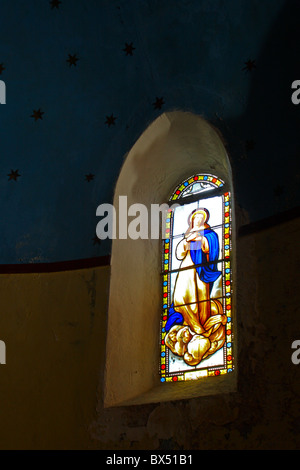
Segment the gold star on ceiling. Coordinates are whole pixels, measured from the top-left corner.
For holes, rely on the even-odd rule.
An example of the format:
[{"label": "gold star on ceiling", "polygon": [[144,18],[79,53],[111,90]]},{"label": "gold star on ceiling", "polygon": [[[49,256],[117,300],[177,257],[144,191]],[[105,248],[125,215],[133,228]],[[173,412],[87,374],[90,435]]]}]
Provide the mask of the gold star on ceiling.
[{"label": "gold star on ceiling", "polygon": [[164,100],[161,96],[161,98],[156,97],[156,101],[153,104],[154,108],[157,109],[161,109],[163,105],[164,104],[165,104]]},{"label": "gold star on ceiling", "polygon": [[245,67],[242,69],[246,71],[252,71],[255,67],[256,69],[256,65],[255,60],[250,60],[250,59],[246,62],[245,63]]},{"label": "gold star on ceiling", "polygon": [[95,235],[92,240],[93,240],[93,245],[99,245],[101,244],[101,240],[96,236],[98,235]]},{"label": "gold star on ceiling", "polygon": [[10,172],[7,176],[10,178],[8,179],[9,181],[12,180],[17,181],[17,178],[21,176],[19,173],[19,170],[11,170],[11,174]]},{"label": "gold star on ceiling", "polygon": [[42,116],[44,113],[40,108],[37,110],[33,110],[33,114],[30,116],[36,121],[40,119],[42,120]]},{"label": "gold star on ceiling", "polygon": [[133,54],[133,50],[135,50],[134,46],[133,48],[133,43],[131,42],[130,44],[126,43],[125,44],[125,48],[122,50],[127,53],[125,54],[128,55],[132,56]]},{"label": "gold star on ceiling", "polygon": [[60,4],[63,3],[59,0],[52,0],[49,2],[51,6],[51,9],[57,8],[58,9]]},{"label": "gold star on ceiling", "polygon": [[86,175],[85,176],[86,181],[90,182],[91,181],[93,180],[95,175],[90,173]]},{"label": "gold star on ceiling", "polygon": [[115,125],[115,122],[116,118],[112,113],[110,116],[106,116],[106,119],[105,124],[109,125],[107,126],[110,127],[111,125]]},{"label": "gold star on ceiling", "polygon": [[79,59],[77,56],[77,54],[71,55],[73,54],[68,54],[68,59],[65,61],[68,62],[70,67],[73,65],[74,66],[76,66]]}]

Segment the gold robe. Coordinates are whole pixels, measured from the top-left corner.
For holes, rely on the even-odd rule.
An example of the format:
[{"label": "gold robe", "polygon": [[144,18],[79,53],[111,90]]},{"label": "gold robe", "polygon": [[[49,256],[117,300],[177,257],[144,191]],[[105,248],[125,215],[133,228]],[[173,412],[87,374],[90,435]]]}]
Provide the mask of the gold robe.
[{"label": "gold robe", "polygon": [[[188,364],[193,365],[197,364],[204,358],[212,354],[223,346],[225,339],[225,329],[226,317],[223,313],[222,303],[216,299],[210,299],[209,284],[201,281],[190,255],[189,247],[190,243],[183,239],[178,244],[176,250],[176,255],[179,260],[182,260],[175,284],[173,298],[174,310],[182,314],[184,319],[183,326],[188,326],[193,337],[189,347],[187,343],[184,349],[187,354],[182,354]],[[209,245],[205,236],[202,242],[202,249],[207,255],[207,259],[209,262]],[[178,345],[173,348],[169,346],[174,353],[178,355]]]}]

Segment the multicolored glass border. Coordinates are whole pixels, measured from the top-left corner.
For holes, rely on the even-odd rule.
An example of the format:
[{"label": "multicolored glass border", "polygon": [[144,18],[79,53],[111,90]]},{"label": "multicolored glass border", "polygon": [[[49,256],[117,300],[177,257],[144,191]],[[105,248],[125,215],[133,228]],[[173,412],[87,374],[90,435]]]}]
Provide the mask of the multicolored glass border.
[{"label": "multicolored glass border", "polygon": [[170,199],[171,200],[175,200],[181,197],[183,191],[187,189],[190,185],[196,182],[205,182],[209,183],[217,188],[224,186],[224,181],[223,181],[219,178],[213,175],[207,174],[198,174],[187,179],[177,186]]},{"label": "multicolored glass border", "polygon": [[[166,334],[165,327],[168,317],[168,308],[170,304],[170,256],[172,252],[172,240],[173,210],[169,209],[169,214],[166,219],[165,238],[163,242],[162,277],[162,307],[160,345],[160,364],[159,368],[161,382],[176,382],[192,380],[197,380],[204,377],[224,375],[233,371],[234,367],[233,345],[234,339],[232,317],[232,262],[231,258],[232,246],[232,235],[231,231],[232,217],[231,196],[230,192],[226,191],[219,197],[222,197],[223,217],[223,230],[222,243],[224,256],[222,260],[223,288],[223,308],[227,318],[226,327],[226,338],[224,346],[224,363],[223,367],[208,367],[205,369],[199,369],[188,372],[184,372],[172,374],[168,370],[168,349],[164,341]],[[187,179],[176,188],[169,201],[175,200],[181,196],[183,191],[187,189],[189,185],[201,181],[208,182],[217,188],[224,186],[224,182],[215,176],[207,174],[198,174]],[[205,195],[199,193],[199,200],[203,199],[207,194],[205,191]]]}]

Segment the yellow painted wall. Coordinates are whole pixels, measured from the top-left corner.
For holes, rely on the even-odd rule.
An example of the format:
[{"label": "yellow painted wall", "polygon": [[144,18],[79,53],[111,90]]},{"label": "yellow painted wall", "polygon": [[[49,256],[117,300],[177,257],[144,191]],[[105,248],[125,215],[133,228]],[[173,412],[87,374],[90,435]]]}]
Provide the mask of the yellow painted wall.
[{"label": "yellow painted wall", "polygon": [[106,308],[109,274],[109,267],[102,267],[94,269],[78,270],[65,272],[38,274],[13,274],[0,276],[1,313],[0,318],[0,339],[6,342],[6,365],[0,366],[0,449],[59,448],[65,449],[86,447],[88,443],[88,427],[96,411],[98,387],[102,372],[105,343]]}]

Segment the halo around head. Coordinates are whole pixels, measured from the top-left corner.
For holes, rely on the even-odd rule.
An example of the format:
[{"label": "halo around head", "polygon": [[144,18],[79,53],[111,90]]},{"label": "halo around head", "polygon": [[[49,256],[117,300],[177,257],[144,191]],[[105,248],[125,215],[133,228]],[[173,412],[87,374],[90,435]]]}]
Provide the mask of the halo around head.
[{"label": "halo around head", "polygon": [[190,215],[188,219],[188,223],[189,225],[192,223],[195,216],[195,215],[200,214],[204,216],[204,220],[203,222],[204,224],[208,222],[210,215],[208,210],[204,208],[198,208],[200,209],[195,209]]}]

